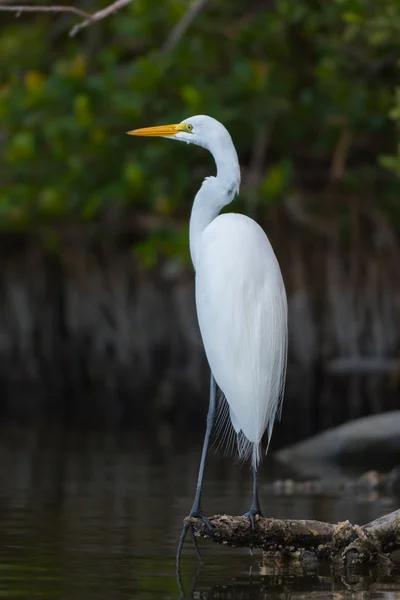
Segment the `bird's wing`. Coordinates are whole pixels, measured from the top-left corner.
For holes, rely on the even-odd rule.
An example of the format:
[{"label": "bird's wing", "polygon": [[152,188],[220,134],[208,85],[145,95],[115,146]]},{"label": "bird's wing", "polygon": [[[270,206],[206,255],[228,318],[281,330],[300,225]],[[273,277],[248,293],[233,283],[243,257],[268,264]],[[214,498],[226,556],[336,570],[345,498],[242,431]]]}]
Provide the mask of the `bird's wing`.
[{"label": "bird's wing", "polygon": [[250,442],[258,445],[267,426],[270,433],[279,406],[285,377],[287,346],[287,303],[285,290],[279,266],[272,248],[264,232],[253,220],[238,214],[225,214],[216,218],[203,232],[196,269],[196,301],[199,324],[207,357],[214,376],[229,404],[235,429],[239,428]]}]

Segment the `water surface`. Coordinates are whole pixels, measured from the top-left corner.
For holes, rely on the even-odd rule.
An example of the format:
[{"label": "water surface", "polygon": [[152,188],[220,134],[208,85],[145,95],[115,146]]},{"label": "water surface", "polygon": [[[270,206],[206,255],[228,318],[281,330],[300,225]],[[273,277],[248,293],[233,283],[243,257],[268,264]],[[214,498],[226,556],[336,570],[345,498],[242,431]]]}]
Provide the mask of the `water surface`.
[{"label": "water surface", "polygon": [[[169,429],[142,433],[132,431],[106,432],[80,431],[41,424],[31,427],[3,424],[0,429],[0,598],[39,597],[88,600],[93,598],[176,599],[180,597],[175,576],[174,557],[183,518],[191,506],[202,439],[178,439]],[[377,572],[372,569],[342,574],[333,573],[329,566],[305,570],[295,563],[284,567],[274,563],[262,568],[260,551],[226,548],[201,540],[200,545],[206,564],[199,570],[190,541],[186,544],[182,567],[182,581],[188,597],[207,599],[250,599],[310,597],[319,598],[400,598],[400,578],[397,572]],[[398,498],[368,494],[331,497],[266,495],[265,490],[262,496],[264,512],[270,516],[286,518],[312,518],[337,522],[347,518],[354,522],[363,523],[398,507]],[[251,487],[249,470],[233,465],[231,460],[212,452],[207,466],[204,502],[206,512],[239,514],[249,508]],[[272,479],[288,475],[270,460],[263,464],[261,477],[265,487]]]}]

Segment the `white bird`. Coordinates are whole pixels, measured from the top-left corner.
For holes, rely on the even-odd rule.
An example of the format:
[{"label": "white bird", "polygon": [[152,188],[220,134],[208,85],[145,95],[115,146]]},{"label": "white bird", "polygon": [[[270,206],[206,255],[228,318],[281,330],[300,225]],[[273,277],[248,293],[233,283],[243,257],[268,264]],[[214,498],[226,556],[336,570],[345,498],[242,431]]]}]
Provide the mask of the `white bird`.
[{"label": "white bird", "polygon": [[[237,437],[237,446],[240,458],[251,458],[253,473],[253,501],[247,515],[254,530],[254,517],[261,514],[257,485],[257,471],[263,434],[267,430],[269,444],[274,421],[280,409],[285,379],[287,354],[287,302],[284,284],[278,262],[266,234],[256,222],[244,215],[232,213],[219,215],[222,208],[231,202],[238,192],[240,183],[240,169],[237,154],[229,132],[220,122],[208,116],[200,115],[186,119],[178,124],[138,129],[127,133],[138,136],[160,136],[202,146],[212,154],[216,164],[217,175],[205,179],[194,200],[190,221],[190,252],[195,271],[195,289],[197,313],[200,330],[211,372],[210,403],[195,499],[189,516],[200,517],[208,527],[212,527],[201,508],[201,493],[205,461],[211,432],[216,419],[216,383],[222,392],[229,407],[230,420]],[[178,551],[178,564],[187,527],[183,530]]]}]

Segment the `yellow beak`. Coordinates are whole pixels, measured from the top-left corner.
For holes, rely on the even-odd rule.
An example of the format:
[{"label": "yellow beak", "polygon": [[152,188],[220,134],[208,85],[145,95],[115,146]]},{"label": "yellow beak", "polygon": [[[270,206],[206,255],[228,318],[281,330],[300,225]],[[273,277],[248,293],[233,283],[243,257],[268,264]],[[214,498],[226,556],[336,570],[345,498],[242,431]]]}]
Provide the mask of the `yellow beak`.
[{"label": "yellow beak", "polygon": [[158,126],[138,129],[132,130],[127,132],[128,135],[141,136],[173,136],[180,132],[185,130],[184,125],[180,124],[172,124],[168,125]]}]

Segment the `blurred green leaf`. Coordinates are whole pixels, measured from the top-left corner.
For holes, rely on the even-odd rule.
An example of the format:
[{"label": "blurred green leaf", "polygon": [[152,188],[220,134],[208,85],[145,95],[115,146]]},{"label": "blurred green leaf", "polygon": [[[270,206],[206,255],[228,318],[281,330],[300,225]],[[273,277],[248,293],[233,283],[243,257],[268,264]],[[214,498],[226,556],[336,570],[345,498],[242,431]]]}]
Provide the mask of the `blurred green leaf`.
[{"label": "blurred green leaf", "polygon": [[[253,201],[277,207],[293,185],[313,192],[329,185],[332,164],[340,154],[338,131],[346,128],[352,140],[344,160],[341,186],[363,197],[373,187],[380,191],[376,200],[399,197],[400,91],[394,92],[399,80],[400,3],[396,0],[335,0],[324,2],[278,0],[272,5],[218,1],[199,14],[171,52],[163,52],[162,47],[187,10],[186,0],[138,0],[90,30],[90,34],[69,38],[67,31],[71,21],[57,16],[39,15],[22,19],[3,17],[0,39],[0,212],[2,228],[26,227],[59,219],[135,223],[137,211],[152,212],[164,227],[143,232],[135,256],[149,268],[173,256],[188,262],[187,227],[191,202],[203,178],[216,170],[212,160],[202,149],[190,148],[159,139],[128,138],[125,131],[137,127],[179,121],[193,114],[210,114],[226,124],[236,145],[245,177],[251,168],[255,150],[254,132],[261,123],[269,134],[261,172],[265,174]],[[389,216],[398,219],[395,201],[382,203]],[[337,207],[337,217],[345,228],[346,215]],[[94,0],[93,11],[105,4]]]}]

